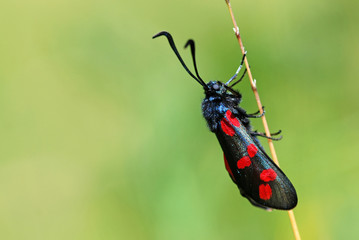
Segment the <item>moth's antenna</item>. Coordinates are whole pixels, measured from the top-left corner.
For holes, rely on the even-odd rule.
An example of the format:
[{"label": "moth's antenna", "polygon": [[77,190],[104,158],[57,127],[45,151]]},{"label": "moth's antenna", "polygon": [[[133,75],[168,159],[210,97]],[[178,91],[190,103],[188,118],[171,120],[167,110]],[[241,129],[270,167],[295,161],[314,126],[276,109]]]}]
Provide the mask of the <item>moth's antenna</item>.
[{"label": "moth's antenna", "polygon": [[185,45],[185,48],[187,48],[189,44],[190,45],[191,53],[194,66],[196,74],[198,78],[202,83],[202,85],[206,85],[204,81],[203,81],[199,75],[196,63],[195,52],[195,44],[193,40],[191,39],[189,39]]},{"label": "moth's antenna", "polygon": [[187,67],[179,53],[176,47],[172,37],[171,34],[165,31],[162,31],[152,37],[153,39],[156,38],[160,36],[164,36],[167,38],[170,45],[172,49],[181,63],[184,68],[190,75],[192,77],[200,84],[206,89],[207,89],[207,85],[202,81],[204,80],[200,80],[194,76],[190,70]]}]

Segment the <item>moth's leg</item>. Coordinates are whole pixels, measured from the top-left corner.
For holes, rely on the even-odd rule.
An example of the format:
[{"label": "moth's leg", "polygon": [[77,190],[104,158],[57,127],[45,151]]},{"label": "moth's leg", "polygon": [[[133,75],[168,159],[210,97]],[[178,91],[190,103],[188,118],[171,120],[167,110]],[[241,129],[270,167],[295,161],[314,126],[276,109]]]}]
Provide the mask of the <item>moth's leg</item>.
[{"label": "moth's leg", "polygon": [[[271,137],[266,136],[265,133],[261,133],[256,131],[254,131],[249,133],[253,136],[259,136],[269,139],[277,141],[282,139],[283,137],[281,136],[277,138]],[[281,132],[281,130],[277,131],[279,132],[271,133],[272,137],[273,136],[279,135]]]},{"label": "moth's leg", "polygon": [[[235,74],[227,81],[225,85],[228,86],[238,75],[240,71],[243,66],[243,63],[247,53],[246,51],[242,58],[240,65],[237,70]],[[238,83],[243,79],[245,72],[242,77],[239,79],[240,80],[231,85],[231,87],[232,87]]]},{"label": "moth's leg", "polygon": [[[259,118],[263,116],[264,116],[265,113],[264,106],[262,106],[262,112],[263,113],[259,114],[261,112],[259,111],[258,111],[252,114],[247,114],[246,112],[246,117],[251,118]],[[258,113],[259,115],[257,115]]]}]

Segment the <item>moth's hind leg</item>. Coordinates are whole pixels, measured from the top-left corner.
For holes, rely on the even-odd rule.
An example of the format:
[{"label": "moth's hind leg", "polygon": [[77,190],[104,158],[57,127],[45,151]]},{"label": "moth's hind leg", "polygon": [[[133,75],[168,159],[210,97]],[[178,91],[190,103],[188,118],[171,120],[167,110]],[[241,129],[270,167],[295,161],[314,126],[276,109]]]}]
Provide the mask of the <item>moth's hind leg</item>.
[{"label": "moth's hind leg", "polygon": [[[269,137],[264,134],[266,133],[256,132],[258,131],[253,131],[249,133],[253,136],[259,136],[269,139],[277,141],[282,139],[283,137],[284,136],[277,137],[279,138]],[[279,132],[271,133],[271,136],[275,136],[280,134],[281,132],[281,130],[277,131]]]}]

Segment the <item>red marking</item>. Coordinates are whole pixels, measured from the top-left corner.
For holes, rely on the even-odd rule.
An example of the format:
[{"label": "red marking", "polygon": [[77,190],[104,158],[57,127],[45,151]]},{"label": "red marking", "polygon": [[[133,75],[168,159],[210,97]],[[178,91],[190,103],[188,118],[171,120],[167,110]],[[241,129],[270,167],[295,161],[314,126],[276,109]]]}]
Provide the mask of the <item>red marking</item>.
[{"label": "red marking", "polygon": [[264,169],[260,175],[260,179],[265,182],[275,181],[273,180],[275,180],[277,176],[276,172],[272,169],[266,169],[265,171]]},{"label": "red marking", "polygon": [[235,134],[235,130],[234,130],[233,126],[231,126],[229,122],[224,118],[221,121],[221,127],[225,134],[230,135],[228,136],[233,136]]},{"label": "red marking", "polygon": [[259,187],[259,197],[264,200],[269,200],[271,198],[272,194],[272,190],[269,184],[261,184]]},{"label": "red marking", "polygon": [[251,158],[255,156],[258,151],[257,147],[253,144],[251,144],[247,147],[247,151],[250,158],[251,156]]},{"label": "red marking", "polygon": [[237,164],[238,169],[244,169],[244,168],[249,166],[251,165],[251,161],[249,157],[247,156],[242,157],[239,161],[238,159]]},{"label": "red marking", "polygon": [[221,127],[222,129],[227,135],[232,136],[235,134],[235,131],[233,126],[238,127],[240,127],[240,123],[238,119],[235,116],[230,110],[227,110],[224,118],[222,118],[221,123]]},{"label": "red marking", "polygon": [[240,123],[239,121],[235,116],[230,110],[227,110],[226,115],[227,119],[235,126],[238,127],[240,127]]},{"label": "red marking", "polygon": [[229,174],[232,176],[233,180],[235,179],[231,170],[229,166],[228,162],[224,153],[223,152],[224,159],[225,167]]}]

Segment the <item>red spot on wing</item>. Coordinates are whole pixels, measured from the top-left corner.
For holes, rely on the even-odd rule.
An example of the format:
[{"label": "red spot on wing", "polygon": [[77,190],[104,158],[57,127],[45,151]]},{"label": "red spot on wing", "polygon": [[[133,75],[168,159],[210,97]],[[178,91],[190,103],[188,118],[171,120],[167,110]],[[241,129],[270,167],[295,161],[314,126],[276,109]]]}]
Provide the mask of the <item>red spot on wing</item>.
[{"label": "red spot on wing", "polygon": [[238,169],[244,169],[244,168],[249,166],[251,165],[251,161],[249,157],[247,156],[242,157],[239,161],[238,159],[237,164]]},{"label": "red spot on wing", "polygon": [[[272,194],[272,190],[269,184],[261,184],[259,187],[259,194],[260,198],[264,200],[268,200],[271,198]],[[277,176],[276,172],[272,169],[266,169],[262,171],[260,175],[260,179],[265,182],[275,181],[273,180],[275,180]]]},{"label": "red spot on wing", "polygon": [[234,176],[229,166],[228,162],[224,153],[223,152],[225,167],[226,169],[233,179],[234,180],[235,180]]},{"label": "red spot on wing", "polygon": [[235,116],[230,110],[227,110],[226,115],[227,119],[235,126],[238,127],[240,127],[240,123],[239,121]]},{"label": "red spot on wing", "polygon": [[277,176],[276,172],[272,169],[266,169],[262,171],[260,175],[260,179],[265,182],[275,181],[273,180],[275,180]]},{"label": "red spot on wing", "polygon": [[253,144],[249,144],[251,145],[248,145],[247,150],[249,157],[254,157],[258,151],[257,147]]},{"label": "red spot on wing", "polygon": [[230,136],[234,136],[235,132],[234,128],[232,127],[228,121],[224,118],[221,121],[221,127],[225,134],[229,135]]},{"label": "red spot on wing", "polygon": [[269,184],[261,184],[259,187],[259,197],[264,200],[269,200],[271,198],[272,194],[272,190]]},{"label": "red spot on wing", "polygon": [[227,110],[224,118],[222,118],[221,123],[221,127],[222,129],[227,135],[232,136],[235,134],[235,131],[233,126],[238,127],[240,127],[240,123],[238,119],[235,116],[230,110]]}]

